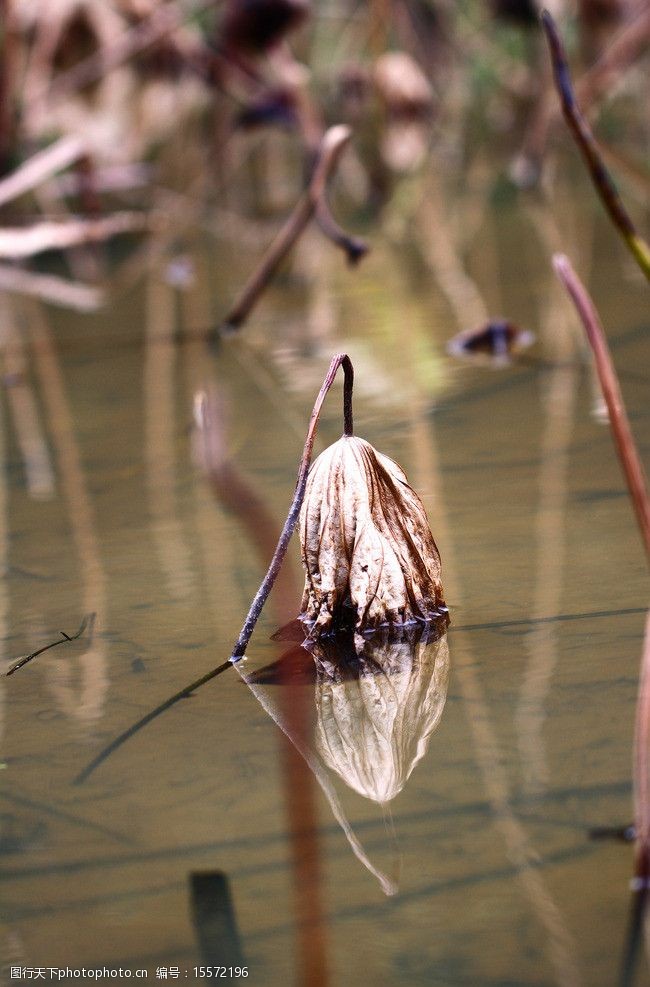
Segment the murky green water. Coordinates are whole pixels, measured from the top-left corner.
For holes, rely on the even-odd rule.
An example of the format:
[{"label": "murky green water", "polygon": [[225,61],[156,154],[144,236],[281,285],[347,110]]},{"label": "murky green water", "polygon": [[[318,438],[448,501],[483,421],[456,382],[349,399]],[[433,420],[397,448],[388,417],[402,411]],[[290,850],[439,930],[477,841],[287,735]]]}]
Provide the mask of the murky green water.
[{"label": "murky green water", "polygon": [[[240,335],[210,350],[202,333],[227,307],[273,228],[273,221],[236,223],[232,203],[206,221],[218,235],[189,226],[97,315],[80,315],[7,295],[2,438],[0,633],[7,662],[77,628],[85,613],[97,612],[94,638],[57,646],[2,683],[2,773],[0,777],[0,870],[3,886],[0,938],[5,966],[142,968],[177,967],[191,982],[196,965],[221,959],[200,946],[210,930],[192,917],[191,874],[222,871],[227,877],[249,983],[295,983],[301,934],[297,923],[280,732],[258,698],[281,710],[280,686],[260,686],[257,695],[231,670],[170,710],[110,757],[83,785],[72,782],[105,743],[161,701],[226,658],[268,560],[289,503],[310,407],[333,352],[347,350],[356,367],[356,431],[402,464],[426,505],[440,551],[450,612],[448,696],[436,730],[417,748],[428,721],[415,715],[403,729],[421,757],[399,794],[383,807],[331,776],[342,809],[372,867],[399,887],[391,897],[355,855],[326,798],[317,794],[320,882],[302,891],[321,903],[330,980],[337,984],[610,985],[616,981],[626,935],[633,850],[619,843],[589,840],[589,829],[631,822],[631,744],[647,590],[643,552],[608,430],[594,415],[594,388],[573,311],[553,281],[549,252],[561,246],[590,283],[609,334],[633,427],[646,461],[650,441],[647,290],[602,216],[576,163],[562,163],[546,205],[532,194],[499,202],[493,193],[500,166],[486,162],[464,196],[436,156],[425,174],[404,181],[380,217],[365,229],[373,251],[355,272],[312,230]],[[481,313],[505,316],[537,333],[537,344],[512,366],[498,368],[457,362],[444,349],[463,311]],[[249,650],[248,672],[276,660],[282,649],[269,635],[298,611],[302,580],[296,543]],[[191,459],[192,395],[213,387],[221,408],[222,482],[215,495]],[[320,448],[340,435],[340,389],[328,397],[319,434]],[[196,277],[187,289],[168,285],[167,263],[178,250],[191,259]],[[298,687],[310,708],[323,697],[312,683]],[[463,260],[474,287],[458,282]]]}]

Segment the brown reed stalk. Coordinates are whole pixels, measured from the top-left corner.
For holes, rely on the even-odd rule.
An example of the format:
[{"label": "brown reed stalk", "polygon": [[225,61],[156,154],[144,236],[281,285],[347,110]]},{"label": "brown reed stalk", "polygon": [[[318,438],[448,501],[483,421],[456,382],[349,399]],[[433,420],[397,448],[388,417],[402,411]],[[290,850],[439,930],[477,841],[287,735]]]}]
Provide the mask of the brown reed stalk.
[{"label": "brown reed stalk", "polygon": [[276,271],[315,213],[323,229],[340,246],[344,249],[351,264],[359,259],[368,249],[366,244],[347,236],[331,219],[325,198],[327,182],[335,169],[341,154],[351,137],[351,129],[343,124],[328,128],[321,142],[309,186],[300,198],[294,209],[264,255],[259,265],[249,278],[221,326],[221,331],[233,331],[239,328],[247,318]]},{"label": "brown reed stalk", "polygon": [[555,82],[561,102],[565,120],[582,154],[597,192],[612,221],[646,277],[650,281],[650,247],[637,231],[606,167],[592,132],[578,105],[574,92],[564,46],[552,16],[545,10],[542,14],[542,22],[547,38],[553,67]]},{"label": "brown reed stalk", "polygon": [[645,475],[629,423],[616,372],[603,328],[595,307],[585,287],[576,274],[568,258],[561,254],[554,254],[553,265],[556,273],[572,299],[586,332],[587,338],[594,355],[597,371],[607,408],[618,455],[626,480],[647,554],[650,559],[650,506]]}]

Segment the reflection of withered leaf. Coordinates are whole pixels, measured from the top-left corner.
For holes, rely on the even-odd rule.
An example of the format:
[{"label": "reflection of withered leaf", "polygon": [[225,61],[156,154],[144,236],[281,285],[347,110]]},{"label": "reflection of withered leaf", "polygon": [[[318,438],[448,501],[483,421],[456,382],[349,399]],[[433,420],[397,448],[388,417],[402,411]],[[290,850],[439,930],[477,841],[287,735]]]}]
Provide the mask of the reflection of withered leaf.
[{"label": "reflection of withered leaf", "polygon": [[316,705],[317,711],[316,744],[325,762],[352,788],[364,796],[380,803],[388,802],[401,791],[418,761],[424,756],[445,705],[449,672],[449,654],[446,634],[432,640],[423,629],[418,628],[397,637],[373,636],[353,655],[342,653],[337,639],[320,640],[312,649],[317,669]]},{"label": "reflection of withered leaf", "polygon": [[423,505],[408,483],[405,474],[395,462],[379,453],[368,442],[353,436],[345,435],[320,455],[311,468],[300,518],[302,558],[306,573],[301,618],[312,625],[311,637],[353,623],[359,633],[383,625],[435,620],[446,613],[442,592],[440,558],[430,530]]}]

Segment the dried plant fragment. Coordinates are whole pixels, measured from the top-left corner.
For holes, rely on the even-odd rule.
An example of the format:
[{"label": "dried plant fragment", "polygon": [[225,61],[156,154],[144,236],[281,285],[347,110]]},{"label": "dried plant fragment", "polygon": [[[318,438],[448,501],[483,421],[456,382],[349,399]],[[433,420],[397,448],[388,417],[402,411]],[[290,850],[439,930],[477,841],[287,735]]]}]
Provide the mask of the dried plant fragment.
[{"label": "dried plant fragment", "polygon": [[306,573],[301,618],[311,626],[311,638],[351,624],[360,633],[382,626],[436,620],[447,613],[443,598],[440,557],[429,527],[425,509],[399,466],[362,439],[346,434],[318,457],[309,474],[300,520],[302,558]]}]

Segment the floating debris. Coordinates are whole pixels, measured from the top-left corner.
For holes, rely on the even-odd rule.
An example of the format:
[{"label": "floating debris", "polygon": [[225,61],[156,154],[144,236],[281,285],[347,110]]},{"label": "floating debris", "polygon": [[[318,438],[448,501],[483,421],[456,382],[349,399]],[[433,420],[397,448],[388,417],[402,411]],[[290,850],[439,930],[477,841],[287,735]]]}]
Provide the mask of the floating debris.
[{"label": "floating debris", "polygon": [[521,329],[511,322],[504,320],[494,320],[477,329],[464,331],[453,337],[447,344],[447,351],[451,355],[465,359],[471,359],[477,362],[503,366],[512,363],[512,358],[531,346],[535,340],[534,333]]},{"label": "floating debris", "polygon": [[54,641],[19,659],[13,663],[7,671],[5,675],[10,676],[42,653],[52,648],[67,642],[71,642],[80,638],[88,627],[88,637],[92,638],[95,619],[95,613],[85,615],[77,632],[73,635],[69,635],[60,630],[61,638]]}]

